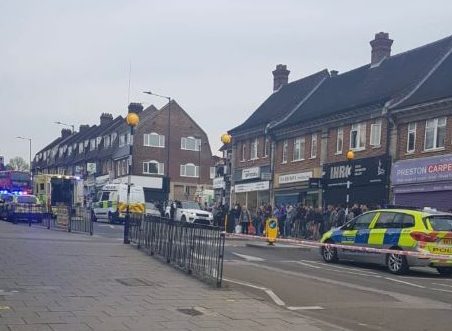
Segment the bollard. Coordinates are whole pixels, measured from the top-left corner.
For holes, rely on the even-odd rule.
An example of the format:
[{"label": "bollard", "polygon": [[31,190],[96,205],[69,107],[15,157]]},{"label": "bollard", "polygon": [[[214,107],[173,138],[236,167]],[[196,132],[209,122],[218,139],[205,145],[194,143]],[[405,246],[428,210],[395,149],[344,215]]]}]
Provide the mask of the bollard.
[{"label": "bollard", "polygon": [[276,240],[277,239],[279,230],[278,225],[278,221],[276,218],[272,217],[267,219],[265,225],[265,235],[267,239],[267,241],[269,245],[273,245]]}]

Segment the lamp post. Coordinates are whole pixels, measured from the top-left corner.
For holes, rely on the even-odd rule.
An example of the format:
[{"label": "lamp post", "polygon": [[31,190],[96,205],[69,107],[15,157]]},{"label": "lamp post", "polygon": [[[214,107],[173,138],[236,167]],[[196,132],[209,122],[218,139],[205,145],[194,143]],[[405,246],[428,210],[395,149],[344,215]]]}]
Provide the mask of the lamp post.
[{"label": "lamp post", "polygon": [[168,112],[167,131],[168,135],[167,140],[167,148],[166,146],[167,151],[166,164],[167,162],[165,169],[166,169],[165,173],[168,180],[168,196],[170,191],[169,178],[170,174],[169,170],[170,166],[170,144],[171,124],[170,126],[171,120],[171,102],[172,98],[171,97],[157,94],[150,91],[144,91],[143,93],[147,94],[166,99],[168,100]]},{"label": "lamp post", "polygon": [[354,152],[351,150],[349,150],[346,154],[346,158],[348,162],[347,167],[347,177],[346,196],[346,208],[345,212],[347,216],[348,215],[349,209],[349,202],[350,198],[349,193],[351,182],[350,183],[351,169],[351,162],[354,158]]},{"label": "lamp post", "polygon": [[30,173],[32,176],[32,157],[31,153],[32,139],[30,138],[18,136],[15,138],[23,140],[28,140],[29,142],[29,167]]},{"label": "lamp post", "polygon": [[136,113],[132,112],[129,107],[129,112],[126,118],[126,121],[129,127],[130,136],[129,147],[128,173],[127,190],[127,197],[126,204],[127,202],[126,216],[124,228],[124,233],[123,244],[130,244],[129,237],[130,215],[130,201],[131,179],[132,168],[133,142],[133,138],[134,128],[139,122],[139,117]]},{"label": "lamp post", "polygon": [[57,121],[53,123],[64,126],[71,127],[72,129],[72,133],[76,132],[75,131],[75,126],[72,124],[68,124],[58,121]]}]

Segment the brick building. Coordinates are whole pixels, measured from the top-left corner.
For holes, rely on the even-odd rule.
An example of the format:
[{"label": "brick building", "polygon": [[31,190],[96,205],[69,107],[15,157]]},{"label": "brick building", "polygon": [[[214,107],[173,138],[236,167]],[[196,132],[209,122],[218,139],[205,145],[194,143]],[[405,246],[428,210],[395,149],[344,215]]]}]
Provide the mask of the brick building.
[{"label": "brick building", "polygon": [[[280,119],[269,124],[266,133],[272,137],[274,154],[269,165],[273,182],[270,194],[274,196],[270,201],[274,203],[292,203],[301,202],[315,206],[330,204],[346,204],[346,195],[350,193],[350,203],[363,203],[376,206],[396,202],[406,203],[416,198],[423,203],[420,192],[425,186],[414,188],[400,187],[401,183],[397,181],[393,196],[389,179],[392,161],[395,168],[405,159],[417,158],[440,154],[445,165],[444,154],[450,153],[450,140],[447,146],[448,129],[452,124],[448,118],[452,113],[449,100],[452,96],[451,37],[402,53],[391,56],[392,41],[387,33],[377,33],[371,43],[371,63],[341,74],[336,71],[328,73],[311,92],[300,98],[296,104],[283,111],[273,108],[273,118]],[[238,169],[243,168],[240,161],[248,145],[243,146],[243,135],[235,129],[230,131],[237,148],[233,149],[233,165]],[[427,188],[433,190],[443,197],[449,184],[444,182],[442,187],[430,183]],[[346,161],[346,153],[350,150],[354,151],[355,157],[353,161]],[[409,138],[414,141],[413,151],[406,151]],[[259,108],[244,124],[254,117],[259,117]],[[348,181],[351,189],[346,189]]]},{"label": "brick building", "polygon": [[[168,104],[160,110],[152,106],[145,109],[139,104],[132,104],[128,107],[140,116],[140,122],[135,129],[133,149],[133,166],[131,175],[132,183],[144,187],[146,201],[164,200],[168,198],[180,200],[192,200],[206,194],[212,187],[212,179],[214,175],[214,161],[206,134],[188,114],[173,99],[170,109],[171,114],[169,147],[170,153],[168,153]],[[103,113],[97,126],[81,125],[79,131],[73,133],[69,130],[62,130],[62,135],[36,154],[33,163],[33,172],[80,176],[84,178],[86,194],[92,196],[107,182],[126,183],[128,176],[128,161],[130,157],[130,132],[124,118],[120,116],[113,119],[112,115]]]}]

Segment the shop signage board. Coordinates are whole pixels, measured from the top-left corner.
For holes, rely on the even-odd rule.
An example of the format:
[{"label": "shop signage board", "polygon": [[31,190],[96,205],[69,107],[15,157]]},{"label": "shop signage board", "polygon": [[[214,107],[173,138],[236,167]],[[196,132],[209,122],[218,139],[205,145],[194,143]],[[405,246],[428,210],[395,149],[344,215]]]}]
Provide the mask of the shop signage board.
[{"label": "shop signage board", "polygon": [[452,181],[452,154],[445,155],[422,158],[405,160],[399,161],[394,163],[391,173],[391,181],[393,185],[424,183],[442,181]]},{"label": "shop signage board", "polygon": [[283,175],[279,176],[278,180],[279,184],[286,184],[291,183],[308,181],[312,176],[313,175],[312,171],[310,172],[295,173],[293,174]]},{"label": "shop signage board", "polygon": [[258,182],[239,184],[235,185],[235,190],[234,188],[235,193],[240,193],[256,191],[268,190],[269,188],[269,181],[260,181]]},{"label": "shop signage board", "polygon": [[242,180],[244,180],[258,178],[260,177],[260,167],[254,167],[250,168],[247,168],[242,170]]},{"label": "shop signage board", "polygon": [[389,162],[386,156],[366,158],[329,164],[324,165],[324,177],[322,180],[326,187],[342,186],[347,185],[347,181],[350,181],[352,185],[365,185],[383,183],[386,181],[389,170]]},{"label": "shop signage board", "polygon": [[224,177],[217,177],[213,179],[213,188],[216,189],[223,189],[225,188],[225,184]]}]

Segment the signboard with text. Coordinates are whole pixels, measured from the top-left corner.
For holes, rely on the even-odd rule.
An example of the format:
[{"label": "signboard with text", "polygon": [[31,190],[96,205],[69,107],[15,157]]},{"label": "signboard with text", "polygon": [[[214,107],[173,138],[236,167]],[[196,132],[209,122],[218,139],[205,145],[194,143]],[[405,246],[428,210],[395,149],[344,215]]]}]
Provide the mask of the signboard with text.
[{"label": "signboard with text", "polygon": [[258,178],[260,177],[260,167],[252,167],[254,168],[250,168],[244,169],[242,171],[242,180],[244,180]]},{"label": "signboard with text", "polygon": [[291,183],[308,181],[313,175],[312,171],[308,172],[306,172],[290,174],[286,175],[280,175],[278,179],[279,184],[286,184]]},{"label": "signboard with text", "polygon": [[240,193],[256,191],[267,190],[269,189],[269,181],[259,181],[261,182],[257,182],[242,184],[236,184],[234,189],[235,193]]}]

